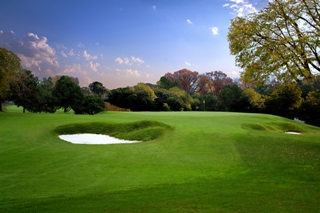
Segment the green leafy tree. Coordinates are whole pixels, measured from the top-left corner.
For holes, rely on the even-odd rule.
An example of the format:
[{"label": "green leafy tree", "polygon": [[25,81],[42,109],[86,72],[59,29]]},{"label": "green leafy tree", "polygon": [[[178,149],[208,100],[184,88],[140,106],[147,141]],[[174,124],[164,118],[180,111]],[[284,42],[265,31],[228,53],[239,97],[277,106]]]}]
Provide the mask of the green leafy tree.
[{"label": "green leafy tree", "polygon": [[14,103],[18,106],[22,106],[23,107],[23,111],[25,114],[25,110],[32,111],[33,108],[38,104],[37,95],[37,86],[39,82],[38,78],[34,76],[30,70],[25,70],[19,74],[19,81],[17,82],[18,90],[16,95],[14,99]]},{"label": "green leafy tree", "polygon": [[248,100],[250,104],[251,107],[250,111],[253,112],[259,112],[263,111],[265,107],[264,108],[264,104],[265,100],[264,97],[254,90],[254,89],[250,87],[243,90],[243,96],[245,96]]},{"label": "green leafy tree", "polygon": [[317,91],[313,91],[309,92],[306,98],[302,103],[299,109],[299,113],[298,117],[303,120],[307,123],[313,125],[320,126],[320,116],[319,118],[320,110],[320,90],[315,90]]},{"label": "green leafy tree", "polygon": [[157,81],[157,86],[160,88],[168,90],[169,89],[173,87],[179,86],[178,82],[177,81],[173,81],[173,82],[169,80],[169,78],[165,76],[162,76],[158,82]]},{"label": "green leafy tree", "polygon": [[105,105],[105,104],[102,98],[98,95],[94,95],[86,94],[84,97],[84,101],[81,105],[73,106],[72,110],[73,109],[76,115],[77,114],[86,114],[93,115],[98,113],[104,111]]},{"label": "green leafy tree", "polygon": [[275,77],[279,79],[300,81],[298,80],[302,78],[309,79],[320,73],[320,58],[319,54],[320,40],[320,2],[316,0],[271,0],[267,7],[259,12],[250,14],[244,17],[238,17],[232,20],[228,35],[229,45],[231,54],[236,56],[237,65],[244,70],[241,74],[242,81],[249,82],[262,83],[271,77]]},{"label": "green leafy tree", "polygon": [[43,112],[52,113],[56,112],[56,110],[60,108],[57,104],[56,97],[54,97],[52,93],[53,91],[53,84],[50,78],[43,81],[38,84],[36,89],[37,89],[36,93],[37,97],[37,104],[34,104],[32,109],[29,109],[29,111],[34,112]]},{"label": "green leafy tree", "polygon": [[218,94],[217,97],[218,106],[218,110],[227,111],[240,112],[244,112],[248,111],[250,104],[248,98],[243,94],[243,90],[237,85],[235,84],[231,84],[233,85],[228,85],[222,88]]},{"label": "green leafy tree", "polygon": [[89,83],[89,88],[92,93],[98,95],[102,96],[103,95],[107,92],[107,90],[103,85],[103,84],[97,81],[94,82],[90,84]]},{"label": "green leafy tree", "polygon": [[123,88],[119,88],[111,90],[109,95],[108,100],[110,103],[119,107],[129,109],[131,108],[131,104],[128,100],[128,98],[129,96],[134,94],[134,88],[132,87],[127,87]]},{"label": "green leafy tree", "polygon": [[20,63],[20,59],[12,52],[4,48],[0,47],[0,111],[3,111],[2,104],[5,100],[10,94],[10,86],[14,83],[18,81],[18,75],[22,70],[22,68]]},{"label": "green leafy tree", "polygon": [[67,76],[63,76],[58,79],[53,89],[52,94],[55,98],[57,102],[56,105],[57,106],[64,109],[64,112],[68,112],[71,108],[78,106],[82,104],[84,100],[84,95],[80,87],[73,81],[71,77]]},{"label": "green leafy tree", "polygon": [[265,105],[267,112],[273,114],[291,118],[294,117],[294,113],[299,107],[302,101],[301,95],[302,93],[297,83],[291,82],[284,84],[278,84],[276,88],[272,93],[265,101]]},{"label": "green leafy tree", "polygon": [[130,102],[130,109],[134,111],[145,111],[149,110],[150,111],[155,109],[154,102],[155,98],[157,98],[157,97],[152,89],[147,85],[142,83],[138,83],[137,85],[133,87],[134,91],[134,93],[128,97],[128,102]]}]

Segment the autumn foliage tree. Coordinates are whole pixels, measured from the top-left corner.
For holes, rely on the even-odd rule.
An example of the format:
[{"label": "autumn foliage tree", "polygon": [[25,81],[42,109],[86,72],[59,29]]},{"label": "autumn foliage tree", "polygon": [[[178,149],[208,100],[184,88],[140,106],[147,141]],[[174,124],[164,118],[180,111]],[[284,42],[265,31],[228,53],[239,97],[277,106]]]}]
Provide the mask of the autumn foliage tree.
[{"label": "autumn foliage tree", "polygon": [[191,71],[187,69],[183,69],[172,73],[166,73],[165,76],[168,79],[173,83],[176,82],[179,86],[182,89],[190,94],[192,94],[196,92],[197,90],[198,84],[197,86],[198,77],[199,73],[195,71]]}]

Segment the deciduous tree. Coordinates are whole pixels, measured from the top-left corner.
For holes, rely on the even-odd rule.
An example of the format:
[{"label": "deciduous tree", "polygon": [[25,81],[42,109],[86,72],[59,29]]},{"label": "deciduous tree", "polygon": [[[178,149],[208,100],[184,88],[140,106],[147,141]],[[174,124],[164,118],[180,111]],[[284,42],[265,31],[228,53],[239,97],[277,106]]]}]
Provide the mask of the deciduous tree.
[{"label": "deciduous tree", "polygon": [[282,80],[294,80],[298,81],[302,78],[309,79],[320,73],[320,57],[319,53],[320,49],[320,2],[317,0],[272,0],[267,7],[259,12],[250,14],[244,17],[238,17],[232,20],[228,35],[229,45],[231,54],[235,55],[237,65],[244,70],[241,74],[241,79],[248,82],[253,81],[257,83],[262,83],[272,76]]},{"label": "deciduous tree", "polygon": [[34,106],[38,104],[37,95],[37,86],[39,82],[38,78],[34,76],[30,70],[25,70],[19,74],[19,79],[17,83],[17,93],[14,99],[14,103],[18,106],[22,106],[23,108],[23,112],[25,112],[25,110],[31,110],[35,107]]},{"label": "deciduous tree", "polygon": [[190,94],[192,94],[196,92],[197,91],[197,87],[198,75],[199,73],[195,71],[191,71],[187,69],[183,69],[172,73],[166,73],[165,76],[167,78],[173,83],[177,82],[176,83],[180,86],[179,87]]},{"label": "deciduous tree", "polygon": [[14,82],[18,81],[18,76],[17,74],[22,71],[22,68],[20,63],[20,59],[12,52],[4,48],[0,47],[0,111],[3,111],[2,106],[3,101],[8,97],[10,90],[10,85]]},{"label": "deciduous tree", "polygon": [[62,76],[56,83],[56,84],[53,89],[52,93],[54,97],[55,97],[57,101],[56,105],[64,109],[64,113],[70,110],[73,106],[77,106],[82,104],[84,100],[84,95],[79,86],[68,76]]},{"label": "deciduous tree", "polygon": [[288,117],[293,117],[292,113],[299,107],[302,101],[302,100],[301,96],[302,92],[297,83],[291,82],[284,84],[278,84],[276,88],[272,93],[269,98],[266,99],[265,104],[265,105],[267,112],[277,115]]}]

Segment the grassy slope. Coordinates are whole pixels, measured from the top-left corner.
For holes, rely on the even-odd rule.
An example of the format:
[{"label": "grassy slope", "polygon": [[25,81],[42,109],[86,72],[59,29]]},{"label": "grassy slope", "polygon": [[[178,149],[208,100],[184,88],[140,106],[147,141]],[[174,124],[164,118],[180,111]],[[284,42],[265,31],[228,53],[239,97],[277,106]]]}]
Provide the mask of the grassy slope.
[{"label": "grassy slope", "polygon": [[[319,196],[320,182],[320,129],[306,125],[292,122],[296,128],[305,133],[301,135],[286,135],[279,131],[284,130],[290,121],[279,117],[269,115],[211,112],[142,112],[138,113],[126,112],[108,112],[93,116],[83,116],[59,113],[53,114],[23,114],[12,106],[6,113],[0,113],[0,212],[153,212],[313,212],[320,211]],[[84,122],[132,122],[142,120],[155,120],[176,127],[156,140],[134,144],[112,145],[74,145],[60,140],[53,130],[58,126],[71,123]],[[256,130],[256,125],[262,125],[266,130]]]}]

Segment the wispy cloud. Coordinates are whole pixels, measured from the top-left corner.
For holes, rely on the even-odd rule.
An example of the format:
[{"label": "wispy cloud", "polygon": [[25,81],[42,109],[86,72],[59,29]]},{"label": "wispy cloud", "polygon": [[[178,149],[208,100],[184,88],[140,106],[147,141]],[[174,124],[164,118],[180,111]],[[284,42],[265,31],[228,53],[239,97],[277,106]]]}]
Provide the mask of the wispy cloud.
[{"label": "wispy cloud", "polygon": [[115,62],[119,63],[117,64],[121,64],[132,65],[133,63],[140,64],[146,63],[140,58],[136,58],[138,57],[131,56],[131,58],[125,57],[126,58],[121,58],[119,57],[115,59]]},{"label": "wispy cloud", "polygon": [[97,56],[95,55],[91,55],[88,53],[87,53],[86,49],[83,53],[84,58],[89,61],[89,60],[93,60],[97,59]]},{"label": "wispy cloud", "polygon": [[122,64],[123,62],[123,60],[119,57],[115,59],[115,62],[119,63],[117,64]]},{"label": "wispy cloud", "polygon": [[218,27],[214,27],[210,28],[211,31],[213,35],[218,35]]},{"label": "wispy cloud", "polygon": [[185,61],[185,63],[187,66],[191,66],[191,64],[189,62]]},{"label": "wispy cloud", "polygon": [[189,24],[193,24],[193,22],[189,19],[187,19],[187,23]]},{"label": "wispy cloud", "polygon": [[68,54],[68,55],[72,57],[75,56],[74,50],[72,48]]},{"label": "wispy cloud", "polygon": [[65,68],[63,72],[64,74],[69,75],[75,76],[79,79],[80,85],[86,85],[86,86],[93,82],[93,80],[89,77],[87,72],[84,70],[82,68],[80,64],[75,64],[71,65],[65,65]]},{"label": "wispy cloud", "polygon": [[84,47],[84,46],[80,41],[77,46],[81,48]]},{"label": "wispy cloud", "polygon": [[157,9],[158,8],[154,5],[153,4],[152,9],[156,11]]},{"label": "wispy cloud", "polygon": [[137,70],[127,69],[126,72],[130,75],[137,76],[135,77],[140,77],[141,75],[139,71]]},{"label": "wispy cloud", "polygon": [[97,63],[92,63],[94,62],[90,61],[89,66],[93,71],[97,72],[97,67],[101,66],[100,65],[100,64],[96,62]]},{"label": "wispy cloud", "polygon": [[63,52],[65,51],[62,51],[60,52],[63,57],[67,58],[68,57],[66,53]]},{"label": "wispy cloud", "polygon": [[145,63],[141,58],[137,58],[133,56],[131,58],[132,61],[138,63],[138,64],[142,64]]}]

